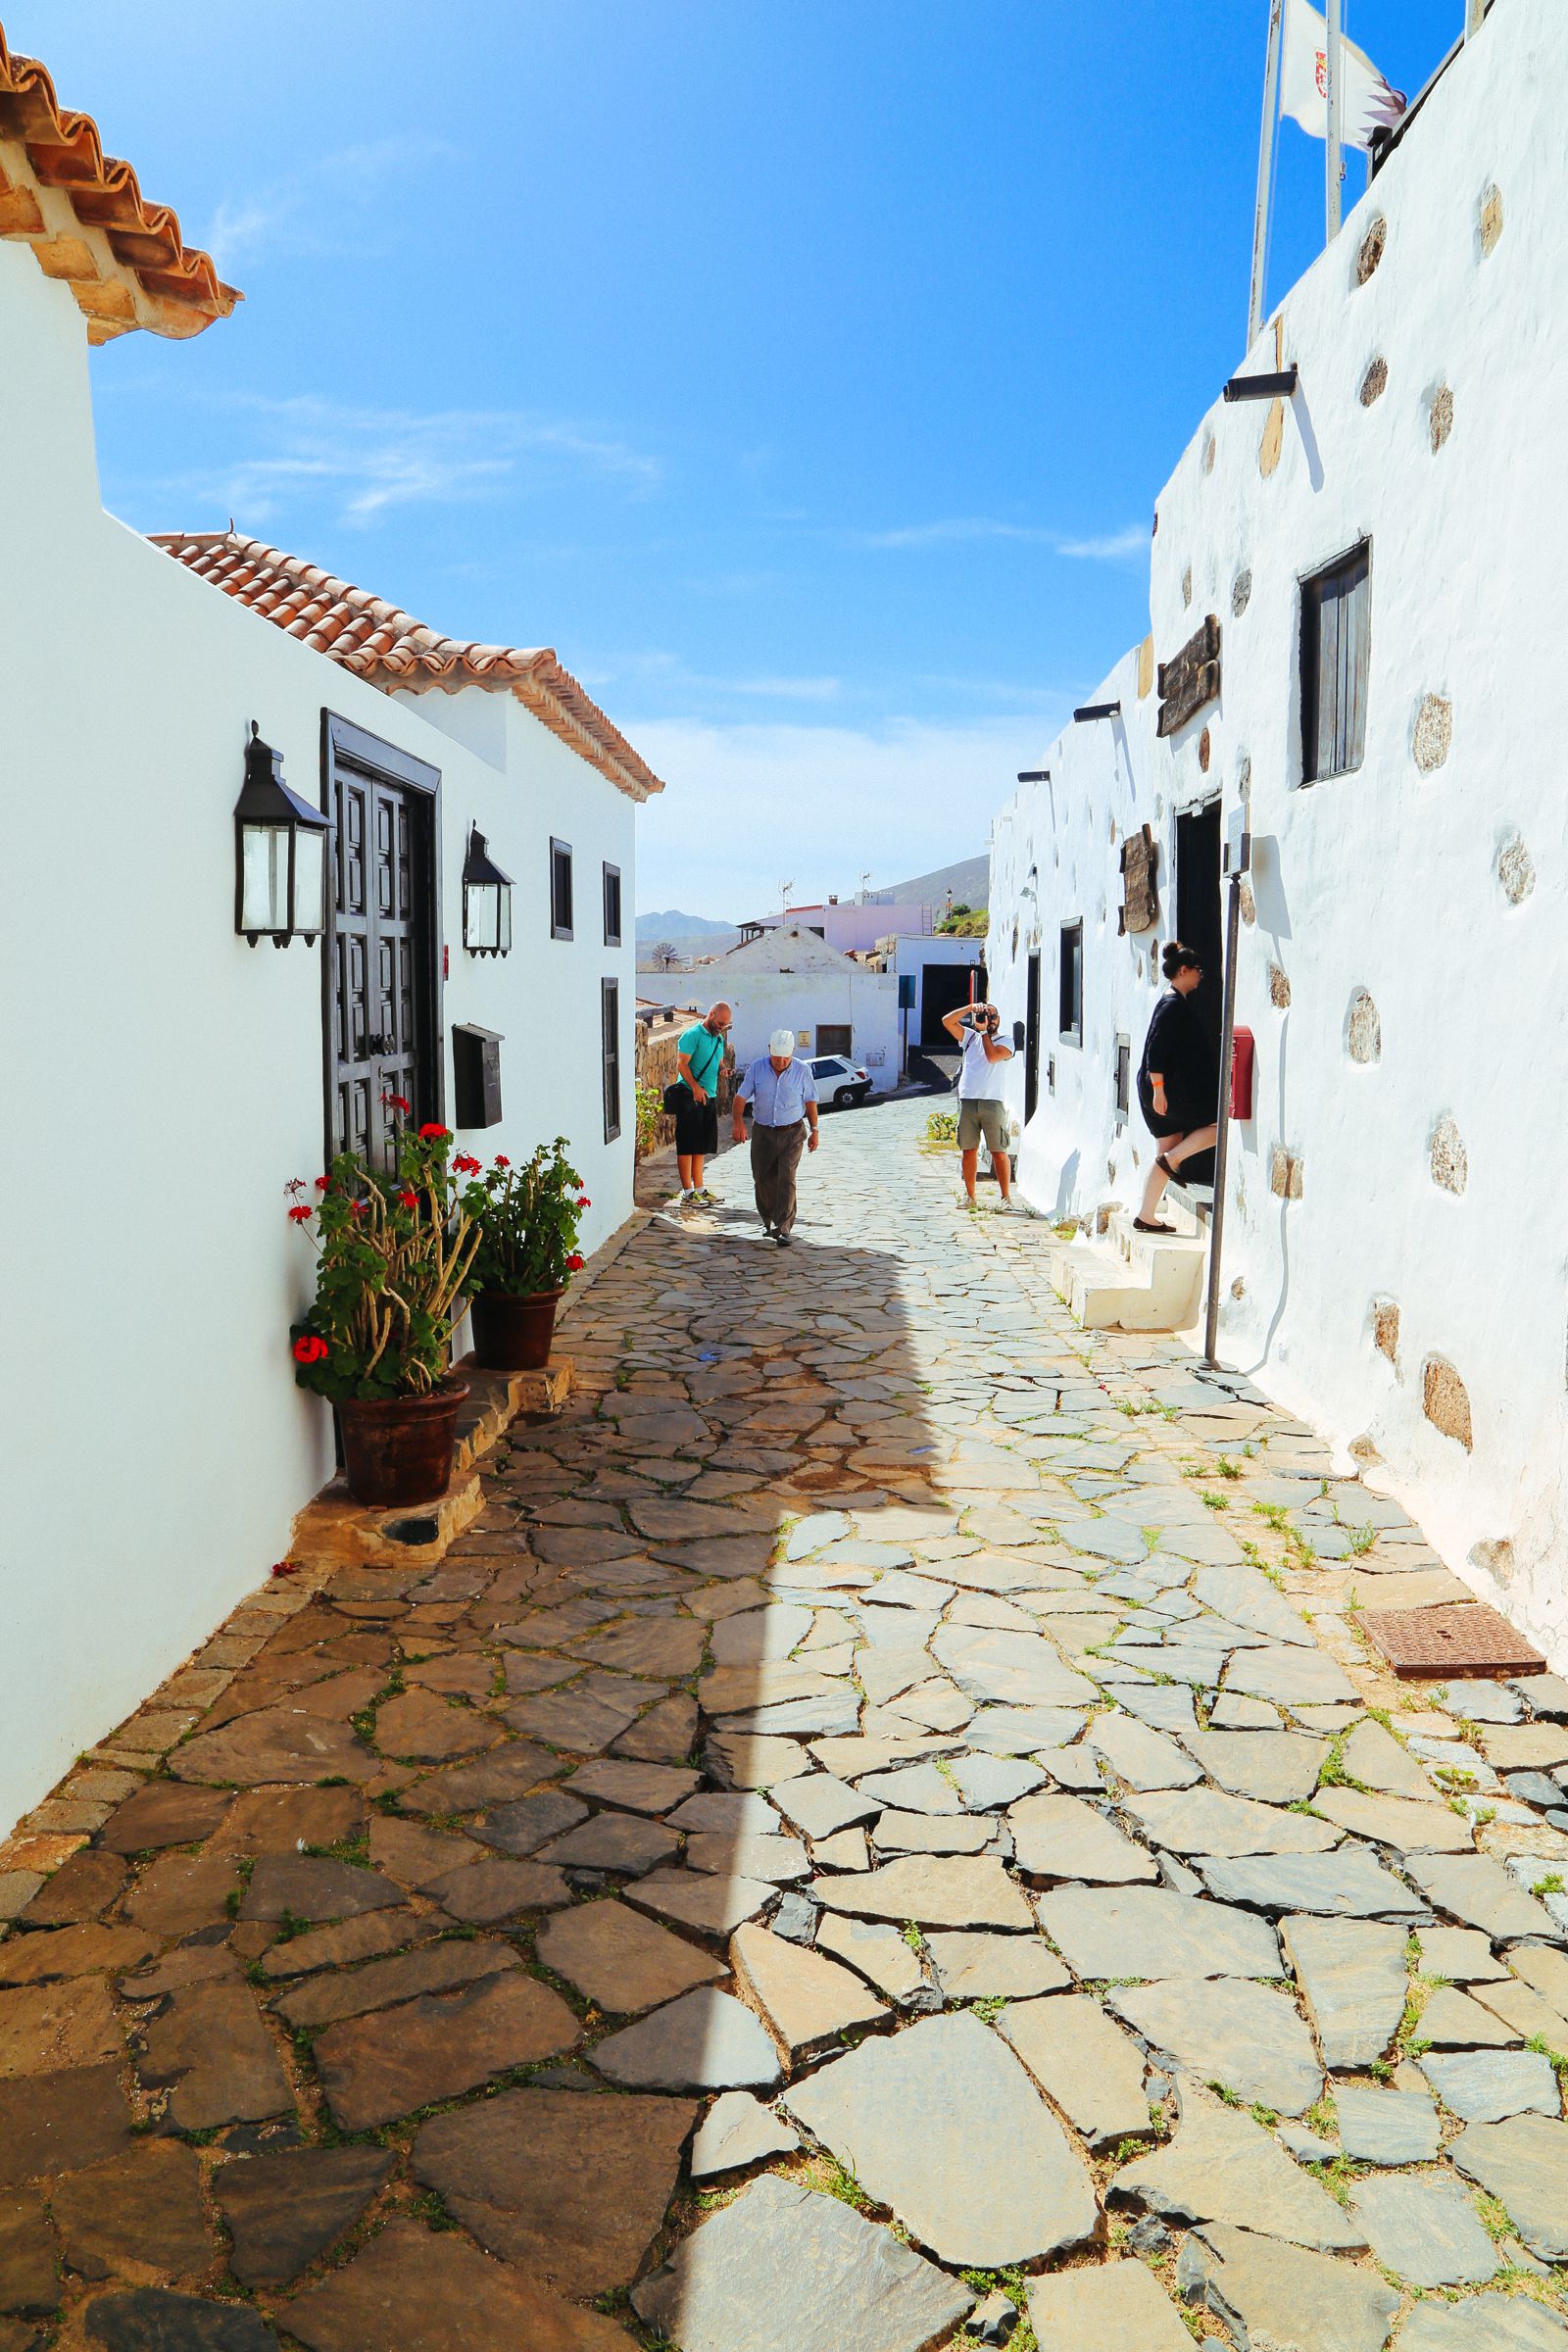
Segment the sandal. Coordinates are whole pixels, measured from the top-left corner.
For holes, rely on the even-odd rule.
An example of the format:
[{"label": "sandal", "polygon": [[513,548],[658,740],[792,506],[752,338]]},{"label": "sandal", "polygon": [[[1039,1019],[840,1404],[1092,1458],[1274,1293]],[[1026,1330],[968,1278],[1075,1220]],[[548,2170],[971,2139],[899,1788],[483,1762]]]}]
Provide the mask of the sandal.
[{"label": "sandal", "polygon": [[1133,1221],[1134,1230],[1146,1234],[1173,1236],[1177,1230],[1173,1227],[1160,1221],[1147,1221],[1136,1217]]}]

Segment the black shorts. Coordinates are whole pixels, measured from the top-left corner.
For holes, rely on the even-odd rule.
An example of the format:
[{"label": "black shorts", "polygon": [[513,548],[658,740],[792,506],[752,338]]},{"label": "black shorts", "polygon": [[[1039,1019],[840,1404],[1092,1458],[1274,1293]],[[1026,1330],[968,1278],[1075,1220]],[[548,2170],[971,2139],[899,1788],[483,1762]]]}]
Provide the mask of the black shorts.
[{"label": "black shorts", "polygon": [[675,1149],[678,1156],[715,1155],[717,1152],[717,1106],[710,1094],[706,1103],[698,1103],[683,1084],[680,1090],[683,1099],[674,1115],[675,1131]]}]

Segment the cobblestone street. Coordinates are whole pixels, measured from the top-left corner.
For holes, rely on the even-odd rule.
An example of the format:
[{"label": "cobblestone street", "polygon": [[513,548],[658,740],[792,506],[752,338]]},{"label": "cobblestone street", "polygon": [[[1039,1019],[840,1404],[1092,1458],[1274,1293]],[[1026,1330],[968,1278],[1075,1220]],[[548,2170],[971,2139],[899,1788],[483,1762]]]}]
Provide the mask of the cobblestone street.
[{"label": "cobblestone street", "polygon": [[718,1208],[646,1223],[576,1302],[562,1331],[579,1385],[563,1417],[514,1430],[486,1463],[487,1510],[435,1571],[343,1570],[317,1593],[271,1586],[193,1664],[207,1709],[152,1778],[99,1759],[118,1805],[90,1841],[24,1900],[0,1952],[0,2349],[464,2352],[908,2352],[980,2340],[1054,2352],[1174,2352],[1195,2338],[1265,2352],[1544,2352],[1568,2347],[1568,2140],[1558,2084],[1568,2043],[1568,1686],[1396,1686],[1355,1634],[1357,1604],[1419,1606],[1467,1596],[1397,1507],[1333,1471],[1323,1444],[1236,1380],[1204,1380],[1175,1342],[1077,1331],[1045,1281],[1047,1225],[958,1203],[956,1159],[921,1150],[926,1102],[827,1118],[791,1251],[760,1238],[743,1152],[713,1165]]}]

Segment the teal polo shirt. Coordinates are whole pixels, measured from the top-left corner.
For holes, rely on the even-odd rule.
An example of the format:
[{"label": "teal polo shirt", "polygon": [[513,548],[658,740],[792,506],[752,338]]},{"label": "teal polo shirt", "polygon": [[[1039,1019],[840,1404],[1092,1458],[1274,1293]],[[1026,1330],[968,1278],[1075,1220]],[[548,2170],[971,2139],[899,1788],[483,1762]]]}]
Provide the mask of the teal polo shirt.
[{"label": "teal polo shirt", "polygon": [[[725,1053],[725,1039],[700,1023],[690,1028],[679,1037],[677,1052],[686,1056],[694,1078],[710,1098],[714,1095],[717,1076]],[[678,1082],[685,1083],[683,1076]]]}]

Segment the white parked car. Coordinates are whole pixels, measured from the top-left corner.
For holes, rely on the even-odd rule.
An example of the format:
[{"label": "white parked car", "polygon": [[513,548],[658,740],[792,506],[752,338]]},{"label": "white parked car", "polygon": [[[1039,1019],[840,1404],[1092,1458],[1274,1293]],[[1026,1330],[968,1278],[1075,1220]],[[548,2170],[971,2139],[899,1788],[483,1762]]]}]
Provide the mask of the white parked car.
[{"label": "white parked car", "polygon": [[819,1102],[837,1108],[843,1108],[863,1103],[871,1090],[871,1082],[867,1071],[839,1054],[825,1054],[810,1058],[809,1065],[816,1083]]}]

